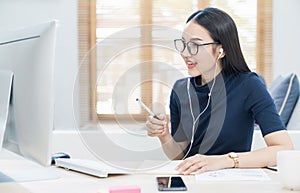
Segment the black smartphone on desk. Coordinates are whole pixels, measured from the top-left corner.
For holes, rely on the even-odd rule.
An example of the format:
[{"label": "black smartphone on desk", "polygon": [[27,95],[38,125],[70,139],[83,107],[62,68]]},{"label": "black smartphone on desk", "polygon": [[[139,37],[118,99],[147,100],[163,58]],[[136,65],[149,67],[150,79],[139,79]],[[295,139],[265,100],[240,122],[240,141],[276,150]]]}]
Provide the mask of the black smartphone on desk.
[{"label": "black smartphone on desk", "polygon": [[161,176],[156,178],[157,180],[158,190],[161,191],[186,191],[187,189],[187,188],[184,182],[180,176]]}]

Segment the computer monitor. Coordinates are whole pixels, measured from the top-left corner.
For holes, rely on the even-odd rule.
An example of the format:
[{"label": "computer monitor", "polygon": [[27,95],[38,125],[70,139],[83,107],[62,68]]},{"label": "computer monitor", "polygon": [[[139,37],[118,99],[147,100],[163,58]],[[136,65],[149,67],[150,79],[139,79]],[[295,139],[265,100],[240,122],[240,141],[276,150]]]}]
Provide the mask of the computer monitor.
[{"label": "computer monitor", "polygon": [[13,31],[4,32],[0,30],[0,70],[8,70],[13,72],[13,77],[11,97],[10,102],[8,119],[3,142],[3,147],[24,157],[35,161],[43,165],[49,165],[51,160],[51,138],[53,126],[54,101],[53,78],[56,31],[57,21],[51,21],[49,22],[40,24]]}]

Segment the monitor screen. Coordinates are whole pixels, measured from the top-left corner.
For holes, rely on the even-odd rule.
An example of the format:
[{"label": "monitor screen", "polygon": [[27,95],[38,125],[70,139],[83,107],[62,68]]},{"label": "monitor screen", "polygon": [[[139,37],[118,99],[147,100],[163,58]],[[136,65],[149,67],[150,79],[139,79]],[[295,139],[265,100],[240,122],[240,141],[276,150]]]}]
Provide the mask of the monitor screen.
[{"label": "monitor screen", "polygon": [[0,30],[0,70],[8,70],[13,72],[12,88],[9,109],[8,118],[3,141],[3,147],[24,157],[35,161],[43,165],[49,165],[51,160],[51,138],[53,126],[54,101],[53,86],[53,80],[54,60],[56,32],[57,21],[53,21],[44,23],[18,30],[4,32]]}]

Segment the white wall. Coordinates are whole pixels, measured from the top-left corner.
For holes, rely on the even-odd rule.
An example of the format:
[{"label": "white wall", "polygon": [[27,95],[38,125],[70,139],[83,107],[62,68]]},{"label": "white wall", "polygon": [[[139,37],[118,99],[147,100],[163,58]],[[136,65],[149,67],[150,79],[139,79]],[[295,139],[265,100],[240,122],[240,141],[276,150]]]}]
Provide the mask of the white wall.
[{"label": "white wall", "polygon": [[285,75],[291,72],[295,72],[298,74],[298,78],[300,78],[300,59],[299,61],[300,53],[299,47],[300,45],[300,27],[299,23],[300,17],[300,0],[273,0],[273,67],[273,78],[281,74]]},{"label": "white wall", "polygon": [[[77,49],[78,45],[77,40],[77,0],[0,0],[0,32],[9,29],[15,29],[29,25],[32,25],[55,19],[59,20],[59,24],[57,32],[57,38],[55,72],[54,79],[55,77],[55,117],[54,124],[56,128],[72,128],[74,124],[73,105],[73,89],[75,76],[78,64],[77,57],[78,53]],[[79,100],[75,98],[75,104],[79,104],[76,101]]]}]

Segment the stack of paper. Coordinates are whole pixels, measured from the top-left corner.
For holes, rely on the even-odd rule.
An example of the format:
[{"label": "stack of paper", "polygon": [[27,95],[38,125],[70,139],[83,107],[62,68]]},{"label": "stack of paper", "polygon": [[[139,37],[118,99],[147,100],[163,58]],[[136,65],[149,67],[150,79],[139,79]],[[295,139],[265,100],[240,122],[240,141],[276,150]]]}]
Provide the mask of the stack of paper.
[{"label": "stack of paper", "polygon": [[238,168],[240,169],[226,169],[214,171],[207,172],[200,174],[196,174],[196,180],[203,181],[241,181],[245,180],[252,181],[261,181],[270,180],[270,177],[261,169],[242,169]]}]

